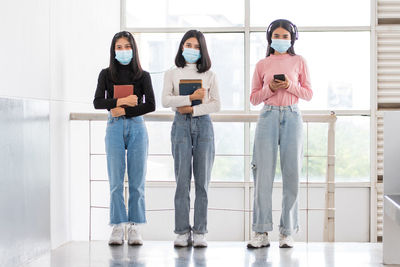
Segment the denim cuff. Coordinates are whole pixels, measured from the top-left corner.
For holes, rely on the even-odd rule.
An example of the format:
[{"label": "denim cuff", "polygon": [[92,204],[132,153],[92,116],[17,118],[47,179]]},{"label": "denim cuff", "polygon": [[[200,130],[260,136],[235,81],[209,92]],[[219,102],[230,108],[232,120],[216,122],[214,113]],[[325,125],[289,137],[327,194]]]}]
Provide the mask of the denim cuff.
[{"label": "denim cuff", "polygon": [[192,229],[190,227],[189,229],[181,230],[182,231],[174,230],[175,235],[176,234],[180,234],[179,235],[185,234],[189,232],[191,232]]},{"label": "denim cuff", "polygon": [[193,233],[196,234],[206,234],[209,232],[207,230],[201,231],[193,230]]},{"label": "denim cuff", "polygon": [[287,236],[289,236],[293,234],[294,233],[298,233],[299,229],[299,226],[297,226],[292,229],[282,228],[284,227],[280,226],[279,227],[280,234]]},{"label": "denim cuff", "polygon": [[273,230],[273,224],[271,223],[267,223],[269,224],[253,224],[252,227],[253,231],[256,232],[260,233],[269,232]]}]

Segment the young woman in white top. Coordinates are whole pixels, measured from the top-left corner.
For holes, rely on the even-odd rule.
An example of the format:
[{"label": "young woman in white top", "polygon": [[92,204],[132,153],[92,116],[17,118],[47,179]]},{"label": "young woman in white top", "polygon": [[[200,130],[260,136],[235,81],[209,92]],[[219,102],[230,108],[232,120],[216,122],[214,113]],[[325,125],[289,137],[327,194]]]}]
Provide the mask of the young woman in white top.
[{"label": "young woman in white top", "polygon": [[[192,244],[192,230],[194,247],[207,247],[207,242],[205,236],[207,229],[208,187],[215,155],[213,126],[209,114],[220,110],[220,103],[217,83],[215,74],[210,69],[211,63],[204,36],[200,31],[190,30],[182,37],[175,60],[176,68],[166,72],[164,78],[164,85],[162,97],[162,103],[164,107],[170,107],[176,112],[171,132],[172,153],[174,160],[175,177],[177,185],[175,195],[175,233],[178,235],[174,243],[175,246],[184,247]],[[180,81],[190,79],[201,80],[202,87],[187,95],[180,95],[179,91]],[[194,224],[192,228],[189,220],[190,204],[190,186],[192,174],[192,169],[195,183]]]}]

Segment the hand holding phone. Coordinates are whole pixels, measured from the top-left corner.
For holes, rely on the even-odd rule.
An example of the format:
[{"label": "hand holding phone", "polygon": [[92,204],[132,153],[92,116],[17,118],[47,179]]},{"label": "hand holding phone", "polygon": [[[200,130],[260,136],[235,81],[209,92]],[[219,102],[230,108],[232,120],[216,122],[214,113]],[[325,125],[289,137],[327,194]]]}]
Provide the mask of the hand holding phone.
[{"label": "hand holding phone", "polygon": [[279,89],[286,89],[289,87],[290,83],[291,82],[287,79],[285,74],[275,74],[273,77],[275,78],[270,82],[269,87],[271,90],[272,91],[274,92]]}]

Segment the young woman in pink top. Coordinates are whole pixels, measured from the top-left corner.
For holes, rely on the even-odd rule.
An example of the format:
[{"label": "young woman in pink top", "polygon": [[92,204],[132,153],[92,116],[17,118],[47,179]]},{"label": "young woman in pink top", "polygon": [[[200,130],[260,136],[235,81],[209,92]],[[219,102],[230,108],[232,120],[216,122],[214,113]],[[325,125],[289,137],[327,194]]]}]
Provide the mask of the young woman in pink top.
[{"label": "young woman in pink top", "polygon": [[312,97],[312,93],[307,65],[304,59],[300,56],[295,54],[294,44],[298,37],[297,27],[288,20],[279,19],[271,23],[267,30],[267,37],[268,45],[266,57],[258,62],[254,71],[250,101],[253,105],[264,104],[260,114],[256,129],[252,161],[255,191],[254,189],[253,225],[254,236],[248,243],[249,248],[265,247],[270,245],[268,233],[273,230],[272,215],[272,191],[276,165],[278,148],[279,146],[283,186],[282,211],[279,227],[280,233],[279,244],[281,248],[293,247],[293,242],[292,234],[298,230],[298,188],[303,156],[302,149],[303,140],[302,117],[297,105],[299,98],[309,101]]}]

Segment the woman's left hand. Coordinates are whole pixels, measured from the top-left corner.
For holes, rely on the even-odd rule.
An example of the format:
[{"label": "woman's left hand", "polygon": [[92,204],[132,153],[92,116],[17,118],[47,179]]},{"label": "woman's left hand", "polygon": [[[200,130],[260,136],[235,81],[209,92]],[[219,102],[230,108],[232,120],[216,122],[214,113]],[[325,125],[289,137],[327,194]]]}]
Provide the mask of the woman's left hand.
[{"label": "woman's left hand", "polygon": [[189,114],[193,113],[193,108],[190,106],[181,106],[183,107],[178,107],[177,110],[180,114],[187,114],[191,113]]},{"label": "woman's left hand", "polygon": [[285,73],[285,81],[276,80],[274,81],[278,84],[278,88],[281,89],[288,89],[290,85],[290,80],[289,80],[287,75]]},{"label": "woman's left hand", "polygon": [[112,117],[118,117],[126,115],[125,110],[125,109],[121,107],[118,107],[114,108],[110,110],[111,112]]}]

